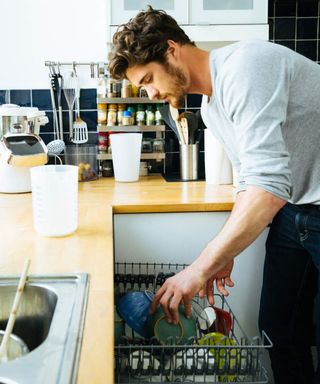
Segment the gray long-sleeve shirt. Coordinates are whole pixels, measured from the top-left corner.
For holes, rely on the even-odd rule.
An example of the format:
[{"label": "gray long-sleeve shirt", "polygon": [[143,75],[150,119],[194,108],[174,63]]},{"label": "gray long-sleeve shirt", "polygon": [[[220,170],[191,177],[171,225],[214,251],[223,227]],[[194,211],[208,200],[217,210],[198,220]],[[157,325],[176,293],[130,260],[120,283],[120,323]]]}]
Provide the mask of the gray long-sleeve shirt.
[{"label": "gray long-sleeve shirt", "polygon": [[211,98],[203,97],[201,113],[205,123],[223,145],[239,176],[239,190],[245,190],[247,186],[254,185],[295,204],[320,204],[320,66],[312,61],[280,45],[258,40],[251,40],[233,44],[210,52],[210,66],[213,91]]}]

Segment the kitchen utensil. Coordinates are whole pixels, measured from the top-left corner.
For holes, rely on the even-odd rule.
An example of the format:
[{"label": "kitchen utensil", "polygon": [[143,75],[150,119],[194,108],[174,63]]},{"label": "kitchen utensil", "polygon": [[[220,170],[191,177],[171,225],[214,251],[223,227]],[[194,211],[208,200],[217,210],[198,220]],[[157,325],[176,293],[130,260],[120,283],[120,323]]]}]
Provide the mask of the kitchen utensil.
[{"label": "kitchen utensil", "polygon": [[173,120],[174,120],[180,140],[179,141],[182,145],[187,143],[184,138],[184,137],[180,123],[178,119],[179,117],[179,113],[178,109],[170,105],[169,106],[169,111]]},{"label": "kitchen utensil", "polygon": [[194,144],[180,144],[180,169],[181,179],[186,181],[191,180],[198,180],[198,163],[199,151],[199,147],[198,143]]},{"label": "kitchen utensil", "polygon": [[60,69],[58,64],[58,72],[55,77],[56,81],[57,100],[58,104],[59,120],[59,130],[60,140],[63,140],[63,122],[62,103],[62,96],[63,82],[63,78],[60,72]]},{"label": "kitchen utensil", "polygon": [[120,300],[117,305],[117,310],[122,319],[136,332],[145,338],[147,336],[146,325],[147,318],[152,300],[153,300],[153,293],[147,290],[143,292],[137,291],[128,292],[125,296],[123,296]]},{"label": "kitchen utensil", "polygon": [[187,121],[188,131],[188,135],[189,141],[186,142],[193,145],[195,142],[195,133],[198,128],[198,119],[196,115],[192,112],[188,111],[184,111],[179,115],[179,119],[181,122],[184,117]]},{"label": "kitchen utensil", "polygon": [[76,72],[72,71],[64,75],[63,91],[68,105],[69,115],[69,137],[72,142],[73,134],[73,111],[76,95],[76,89],[77,85]]},{"label": "kitchen utensil", "polygon": [[176,136],[179,141],[180,141],[179,133],[178,133],[176,125],[171,115],[169,108],[169,104],[167,103],[158,107],[158,109],[160,112],[163,119],[168,126],[172,129]]},{"label": "kitchen utensil", "polygon": [[27,276],[31,260],[27,259],[24,264],[23,272],[22,273],[18,285],[12,308],[10,314],[2,341],[0,348],[0,362],[4,362],[8,361],[8,343],[10,339],[16,318],[17,311],[19,306],[24,287],[26,282]]},{"label": "kitchen utensil", "polygon": [[51,144],[51,149],[52,153],[59,154],[63,152],[65,148],[65,144],[63,140],[61,139],[60,138],[59,123],[57,111],[56,99],[55,95],[56,91],[56,85],[55,76],[56,75],[51,72],[50,79],[51,77],[50,86],[50,91],[51,101],[53,112],[53,124],[55,135],[55,140],[52,141],[48,144]]},{"label": "kitchen utensil", "polygon": [[183,116],[180,120],[180,122],[182,133],[183,134],[185,143],[189,144],[189,133],[188,120],[184,117]]},{"label": "kitchen utensil", "polygon": [[53,140],[47,144],[47,147],[49,155],[51,154],[56,155],[60,155],[58,154],[62,153],[65,148],[65,145],[63,141],[59,140]]},{"label": "kitchen utensil", "polygon": [[80,144],[85,143],[88,141],[88,131],[86,122],[81,119],[80,114],[80,89],[78,77],[75,78],[77,79],[75,91],[76,100],[75,98],[76,110],[76,120],[73,125],[73,135],[72,142],[76,144]]},{"label": "kitchen utensil", "polygon": [[48,165],[44,166],[34,167],[30,170],[31,174],[32,200],[34,225],[36,232],[43,236],[54,237],[67,235],[75,231],[78,225],[78,167],[70,165]]}]

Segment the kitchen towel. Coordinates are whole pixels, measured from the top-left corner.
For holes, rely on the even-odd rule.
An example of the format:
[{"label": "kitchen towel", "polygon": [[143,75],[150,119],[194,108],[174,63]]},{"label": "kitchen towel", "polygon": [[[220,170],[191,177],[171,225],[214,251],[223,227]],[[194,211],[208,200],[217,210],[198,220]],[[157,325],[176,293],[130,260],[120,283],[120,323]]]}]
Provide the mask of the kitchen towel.
[{"label": "kitchen towel", "polygon": [[209,184],[219,185],[224,184],[232,184],[233,180],[232,173],[232,166],[223,147],[220,143],[215,137],[212,132],[205,128],[204,133],[205,159],[205,174],[206,182]]}]

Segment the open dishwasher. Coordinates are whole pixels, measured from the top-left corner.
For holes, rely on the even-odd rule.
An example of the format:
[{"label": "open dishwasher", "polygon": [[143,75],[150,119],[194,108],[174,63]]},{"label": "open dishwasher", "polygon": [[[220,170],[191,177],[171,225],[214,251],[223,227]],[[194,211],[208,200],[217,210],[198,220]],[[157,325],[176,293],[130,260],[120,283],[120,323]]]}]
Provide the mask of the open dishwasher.
[{"label": "open dishwasher", "polygon": [[[193,301],[193,312],[197,325],[195,336],[182,343],[175,342],[172,338],[168,338],[167,342],[160,343],[155,337],[143,337],[124,323],[123,332],[115,346],[115,361],[114,366],[116,383],[164,383],[168,382],[185,383],[245,383],[249,384],[268,383],[267,373],[260,360],[263,349],[272,347],[272,343],[266,334],[249,339],[244,332],[224,297],[219,295],[215,295],[215,305],[230,314],[231,322],[228,330],[219,341],[212,340],[208,335],[204,335],[199,325],[202,311],[210,306],[206,299],[195,297]],[[115,305],[126,293],[134,291],[150,291],[155,292],[164,282],[169,277],[185,268],[185,264],[131,263],[115,263]]]}]

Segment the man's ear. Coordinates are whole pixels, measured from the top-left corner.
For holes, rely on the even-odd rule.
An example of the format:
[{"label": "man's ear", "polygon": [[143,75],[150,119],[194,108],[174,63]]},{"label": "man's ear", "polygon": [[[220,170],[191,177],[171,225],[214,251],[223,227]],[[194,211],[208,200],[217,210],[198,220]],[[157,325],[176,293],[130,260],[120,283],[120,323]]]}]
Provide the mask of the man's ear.
[{"label": "man's ear", "polygon": [[167,40],[168,47],[167,52],[168,58],[172,58],[172,59],[176,60],[179,58],[180,52],[180,46],[179,44],[172,40]]}]

